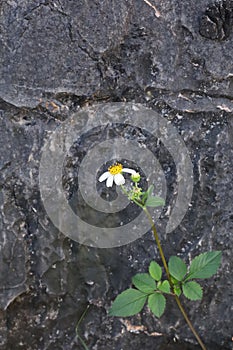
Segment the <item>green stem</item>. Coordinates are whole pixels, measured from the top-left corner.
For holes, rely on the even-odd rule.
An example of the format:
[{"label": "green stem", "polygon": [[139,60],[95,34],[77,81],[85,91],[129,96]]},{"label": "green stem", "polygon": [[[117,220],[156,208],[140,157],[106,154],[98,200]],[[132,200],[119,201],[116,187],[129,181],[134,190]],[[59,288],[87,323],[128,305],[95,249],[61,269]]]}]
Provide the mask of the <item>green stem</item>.
[{"label": "green stem", "polygon": [[156,229],[152,218],[147,208],[148,207],[145,207],[143,208],[148,218],[151,225],[155,240],[158,247],[161,258],[167,275],[169,282],[171,286],[173,285],[171,279],[170,273],[169,272],[168,267],[163,251],[158,234]]},{"label": "green stem", "polygon": [[[169,283],[173,291],[173,285],[166,260],[163,251],[158,234],[153,220],[147,208],[143,207],[144,210],[146,214],[151,225],[154,237],[159,250],[159,253],[161,257],[166,273]],[[200,338],[198,334],[194,328],[185,310],[180,301],[179,297],[175,294],[174,293],[174,297],[179,308],[183,316],[187,323],[197,340],[202,349],[202,350],[206,350],[206,348],[204,344]]]},{"label": "green stem", "polygon": [[175,297],[174,295],[177,304],[183,316],[191,330],[195,336],[198,342],[202,349],[202,350],[206,350],[206,348],[204,344],[196,331],[193,326],[184,309],[184,308],[181,303],[180,300],[176,294]]},{"label": "green stem", "polygon": [[90,306],[91,305],[88,305],[81,316],[77,324],[75,329],[76,333],[76,334],[82,345],[85,350],[90,350],[82,338],[79,334],[79,331],[78,331],[80,323],[81,323],[87,312]]}]

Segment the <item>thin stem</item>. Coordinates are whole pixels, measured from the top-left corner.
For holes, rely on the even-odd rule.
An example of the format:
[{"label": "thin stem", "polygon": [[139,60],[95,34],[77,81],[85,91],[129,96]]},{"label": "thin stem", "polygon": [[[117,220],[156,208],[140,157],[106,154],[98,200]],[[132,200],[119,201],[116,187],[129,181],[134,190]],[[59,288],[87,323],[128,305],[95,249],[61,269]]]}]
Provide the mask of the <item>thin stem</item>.
[{"label": "thin stem", "polygon": [[202,350],[206,350],[206,348],[204,344],[200,338],[198,334],[194,328],[186,313],[186,312],[183,307],[178,296],[176,295],[174,296],[177,304],[184,318],[189,326],[191,330],[195,336],[197,340],[198,341],[200,346],[201,346]]},{"label": "thin stem", "polygon": [[90,350],[82,338],[79,334],[79,331],[78,331],[80,323],[81,323],[87,312],[90,306],[91,305],[88,305],[81,316],[77,324],[75,329],[76,333],[77,336],[85,350]]},{"label": "thin stem", "polygon": [[172,285],[171,277],[169,272],[168,267],[163,251],[158,234],[156,229],[152,218],[147,208],[145,207],[143,208],[148,218],[151,225],[155,240],[158,247],[161,258],[167,275],[170,285]]},{"label": "thin stem", "polygon": [[[159,253],[161,257],[167,276],[170,285],[173,290],[173,285],[166,260],[163,251],[158,234],[155,225],[151,216],[147,208],[143,207],[144,210],[148,218],[151,225],[154,237],[159,250]],[[179,308],[183,316],[187,323],[197,340],[202,349],[202,350],[206,350],[206,348],[195,329],[194,328],[185,310],[180,301],[179,297],[174,293],[174,297]]]}]

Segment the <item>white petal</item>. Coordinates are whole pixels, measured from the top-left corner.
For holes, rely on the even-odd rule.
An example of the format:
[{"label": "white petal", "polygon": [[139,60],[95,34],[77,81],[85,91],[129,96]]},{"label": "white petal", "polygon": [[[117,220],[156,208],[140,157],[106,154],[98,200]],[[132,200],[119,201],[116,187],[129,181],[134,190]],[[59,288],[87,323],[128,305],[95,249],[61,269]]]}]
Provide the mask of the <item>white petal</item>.
[{"label": "white petal", "polygon": [[135,170],[127,168],[123,168],[122,171],[122,172],[131,173],[129,174],[134,174],[137,172]]},{"label": "white petal", "polygon": [[125,182],[125,180],[122,174],[119,173],[119,174],[114,175],[114,181],[116,185],[123,185]]},{"label": "white petal", "polygon": [[114,178],[114,176],[110,174],[110,175],[107,179],[106,186],[108,187],[112,187]]},{"label": "white petal", "polygon": [[100,183],[101,182],[105,180],[110,176],[112,175],[107,171],[108,172],[104,172],[99,178]]}]

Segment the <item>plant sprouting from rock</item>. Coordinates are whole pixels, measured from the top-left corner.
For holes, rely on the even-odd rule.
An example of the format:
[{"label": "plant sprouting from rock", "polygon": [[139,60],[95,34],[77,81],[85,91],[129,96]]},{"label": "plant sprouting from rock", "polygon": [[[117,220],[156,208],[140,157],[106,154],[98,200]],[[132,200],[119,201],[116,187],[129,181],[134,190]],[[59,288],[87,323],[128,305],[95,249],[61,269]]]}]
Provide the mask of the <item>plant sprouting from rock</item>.
[{"label": "plant sprouting from rock", "polygon": [[[139,185],[141,177],[139,173],[132,169],[124,168],[119,162],[109,167],[108,171],[100,176],[99,181],[107,180],[107,186],[111,187],[115,181],[115,184],[120,186],[124,194],[133,202],[143,209],[150,223],[162,262],[162,267],[155,261],[151,261],[148,268],[148,272],[143,273],[139,273],[132,277],[132,288],[127,289],[117,296],[109,311],[110,316],[126,317],[134,315],[140,312],[146,304],[154,315],[159,318],[163,315],[166,307],[166,299],[170,296],[174,298],[182,314],[197,340],[202,349],[206,350],[206,348],[192,324],[180,300],[181,295],[192,301],[201,300],[203,295],[203,288],[196,280],[208,278],[214,275],[219,267],[221,260],[221,251],[211,251],[202,253],[194,258],[188,266],[179,256],[171,256],[167,263],[154,222],[148,210],[148,207],[154,207],[163,206],[165,203],[164,199],[153,194],[154,187],[152,184],[145,192]],[[122,172],[131,174],[132,183],[130,189],[124,187],[125,179]]]}]

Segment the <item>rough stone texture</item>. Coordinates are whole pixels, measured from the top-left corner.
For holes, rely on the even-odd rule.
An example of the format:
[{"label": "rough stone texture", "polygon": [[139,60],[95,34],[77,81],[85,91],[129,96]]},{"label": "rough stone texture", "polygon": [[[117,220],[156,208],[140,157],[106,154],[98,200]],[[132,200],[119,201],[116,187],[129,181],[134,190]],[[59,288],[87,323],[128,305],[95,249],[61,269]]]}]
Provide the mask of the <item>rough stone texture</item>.
[{"label": "rough stone texture", "polygon": [[[41,150],[47,136],[63,121],[85,104],[109,101],[133,101],[144,104],[154,109],[176,126],[187,145],[194,167],[195,189],[190,209],[181,225],[166,238],[161,231],[162,242],[166,244],[166,255],[179,254],[186,259],[208,249],[221,249],[223,253],[222,265],[217,275],[204,283],[205,287],[204,300],[199,303],[185,303],[192,320],[210,350],[232,349],[232,288],[233,174],[233,118],[232,61],[233,51],[232,2],[164,0],[154,3],[161,16],[156,18],[153,8],[141,0],[123,1],[27,0],[0,1],[0,95],[1,99],[0,108],[0,191],[1,214],[0,255],[0,349],[47,350],[83,349],[74,329],[86,307],[91,305],[78,331],[91,349],[130,349],[134,347],[148,349],[196,349],[195,340],[174,305],[170,303],[165,315],[158,321],[145,309],[140,315],[127,319],[108,318],[106,312],[117,293],[127,288],[133,273],[146,270],[150,260],[157,256],[151,233],[147,233],[142,239],[126,246],[109,250],[100,250],[79,245],[58,232],[45,213],[39,192],[38,173]],[[175,179],[174,169],[168,172],[168,182]],[[136,334],[132,325],[144,326]]]},{"label": "rough stone texture", "polygon": [[129,20],[130,2],[126,1],[119,2],[97,1],[77,1],[27,1],[7,1],[1,4],[1,28],[2,36],[1,45],[2,49],[1,58],[1,95],[5,100],[20,106],[33,106],[38,105],[45,92],[63,92],[74,93],[80,96],[92,94],[97,90],[101,82],[101,71],[99,67],[99,60],[102,54],[109,51],[120,44],[127,29]]}]

